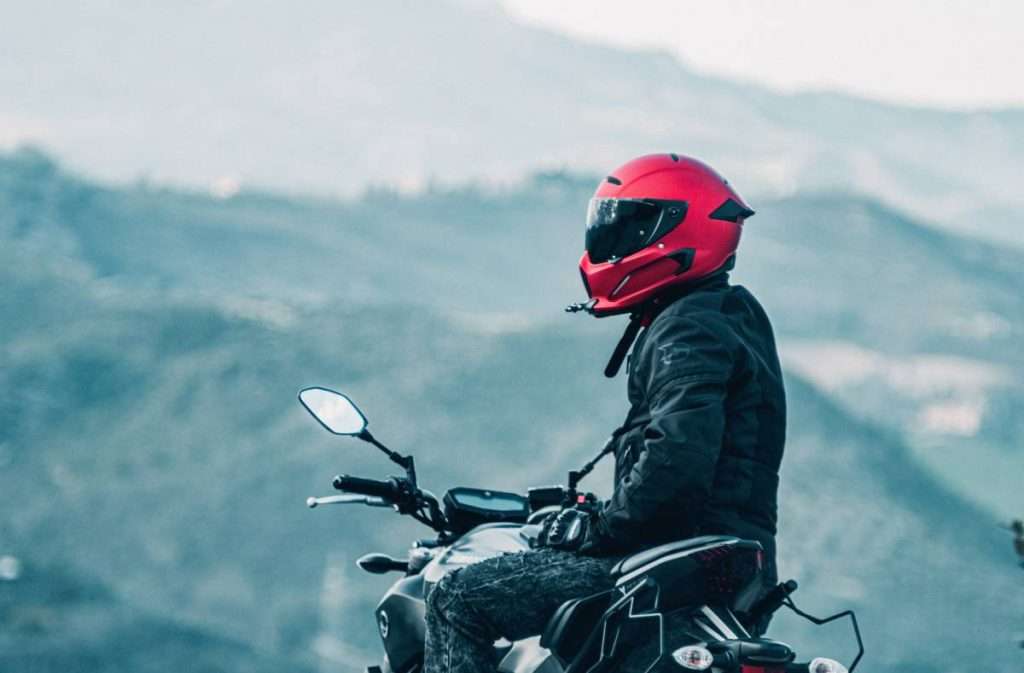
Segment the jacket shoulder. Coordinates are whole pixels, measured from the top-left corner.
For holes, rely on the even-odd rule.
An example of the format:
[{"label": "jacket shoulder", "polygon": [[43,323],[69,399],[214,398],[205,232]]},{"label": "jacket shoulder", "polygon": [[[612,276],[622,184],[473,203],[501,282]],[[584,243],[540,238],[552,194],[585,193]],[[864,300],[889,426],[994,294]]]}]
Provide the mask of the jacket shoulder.
[{"label": "jacket shoulder", "polygon": [[735,337],[721,310],[721,303],[712,298],[687,296],[675,301],[654,319],[635,358],[636,364],[635,374],[642,389],[651,394],[672,380],[711,378],[717,380],[727,379],[732,368]]}]

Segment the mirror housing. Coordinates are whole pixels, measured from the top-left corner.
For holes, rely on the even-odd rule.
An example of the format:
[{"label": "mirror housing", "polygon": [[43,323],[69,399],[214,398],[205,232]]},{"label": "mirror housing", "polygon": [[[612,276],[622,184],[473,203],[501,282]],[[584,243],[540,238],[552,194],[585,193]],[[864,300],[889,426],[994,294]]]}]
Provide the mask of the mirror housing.
[{"label": "mirror housing", "polygon": [[404,469],[409,483],[414,487],[417,483],[414,458],[410,456],[404,456],[390,449],[377,440],[368,429],[368,421],[352,400],[342,393],[319,386],[313,386],[301,390],[298,396],[300,403],[325,429],[336,435],[353,436],[374,446],[385,454],[390,460]]},{"label": "mirror housing", "polygon": [[301,390],[298,396],[300,402],[307,411],[326,429],[333,434],[351,436],[359,436],[365,433],[368,423],[365,417],[355,404],[345,395],[332,390],[321,387],[311,387]]}]

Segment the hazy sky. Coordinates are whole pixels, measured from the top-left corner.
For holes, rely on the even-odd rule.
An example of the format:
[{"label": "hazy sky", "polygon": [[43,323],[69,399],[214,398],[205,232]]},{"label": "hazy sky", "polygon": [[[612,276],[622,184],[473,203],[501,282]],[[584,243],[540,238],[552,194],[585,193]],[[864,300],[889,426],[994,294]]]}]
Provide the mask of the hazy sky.
[{"label": "hazy sky", "polygon": [[500,0],[510,12],[529,21],[567,33],[627,47],[655,47],[672,51],[695,70],[759,82],[780,89],[829,88],[902,103],[960,107],[1024,105],[1024,0],[720,0]]}]

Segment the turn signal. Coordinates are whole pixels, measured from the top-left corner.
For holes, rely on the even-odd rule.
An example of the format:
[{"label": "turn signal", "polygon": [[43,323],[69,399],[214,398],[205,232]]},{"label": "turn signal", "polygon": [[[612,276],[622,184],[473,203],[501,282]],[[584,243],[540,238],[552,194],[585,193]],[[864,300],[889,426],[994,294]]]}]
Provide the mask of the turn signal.
[{"label": "turn signal", "polygon": [[812,659],[808,667],[809,673],[848,673],[846,667],[834,660],[826,658],[819,658]]},{"label": "turn signal", "polygon": [[672,653],[673,658],[681,667],[691,670],[702,671],[710,668],[713,662],[713,656],[711,652],[702,646],[691,645],[680,648],[676,650]]}]

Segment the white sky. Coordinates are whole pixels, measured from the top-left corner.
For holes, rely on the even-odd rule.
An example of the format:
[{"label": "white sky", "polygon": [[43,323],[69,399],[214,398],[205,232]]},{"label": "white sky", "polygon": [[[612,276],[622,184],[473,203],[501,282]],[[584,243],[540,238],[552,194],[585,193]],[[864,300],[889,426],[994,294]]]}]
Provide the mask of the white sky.
[{"label": "white sky", "polygon": [[1024,104],[1024,0],[499,0],[513,16],[572,35],[625,47],[666,49],[676,54],[683,63],[700,72],[756,82],[781,90],[832,89],[900,103],[965,108]]}]

